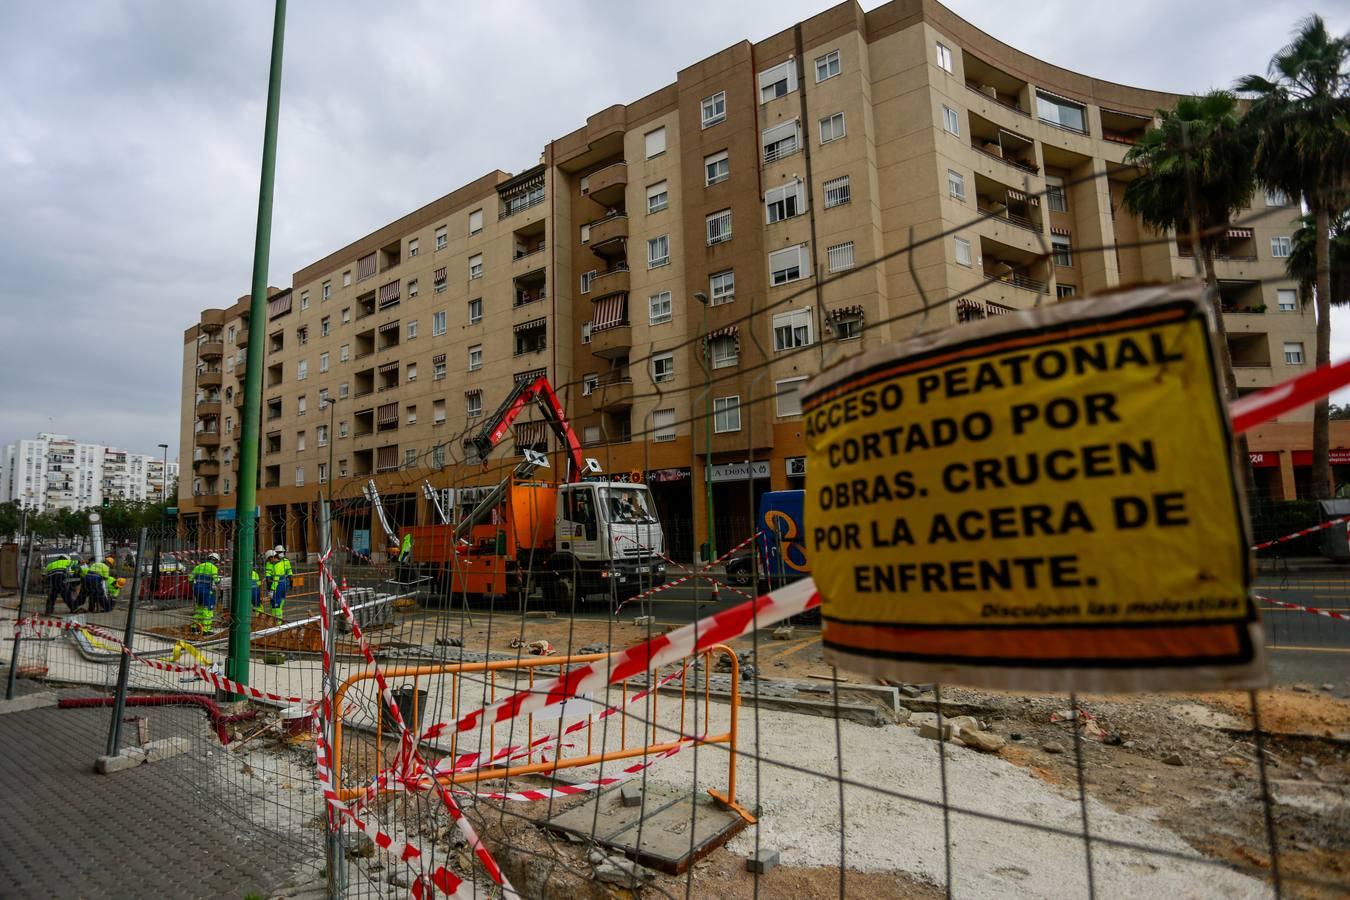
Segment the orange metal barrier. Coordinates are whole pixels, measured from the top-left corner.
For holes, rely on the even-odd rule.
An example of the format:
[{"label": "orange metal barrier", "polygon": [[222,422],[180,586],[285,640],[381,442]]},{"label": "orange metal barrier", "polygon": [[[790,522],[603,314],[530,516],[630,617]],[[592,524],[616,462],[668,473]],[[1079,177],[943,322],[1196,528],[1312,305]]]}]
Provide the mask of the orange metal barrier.
[{"label": "orange metal barrier", "polygon": [[[638,741],[629,747],[626,707],[630,688],[628,679],[620,683],[621,699],[618,708],[619,748],[594,750],[595,713],[587,716],[587,725],[575,734],[586,733],[586,753],[567,757],[560,742],[547,750],[555,759],[536,763],[506,764],[438,775],[442,784],[467,784],[532,774],[542,774],[664,752],[684,743],[729,745],[727,792],[709,791],[711,796],[753,824],[755,817],[736,802],[736,768],[739,708],[739,659],[730,647],[718,644],[704,651],[703,726],[700,738],[696,712],[693,732],[686,728],[690,657],[683,660],[679,688],[679,740],[658,740],[657,712],[660,690],[651,693],[650,738],[645,722],[637,730]],[[531,657],[509,660],[383,668],[387,681],[412,678],[412,723],[421,723],[419,703],[422,679],[450,675],[451,721],[459,718],[460,679],[479,674],[487,679],[490,703],[496,701],[498,672],[524,673],[529,687],[533,687],[538,666],[560,666],[564,672],[569,667],[605,659],[608,653],[560,657]],[[715,654],[729,658],[731,683],[728,730],[716,735],[707,734],[711,719],[709,678]],[[363,795],[364,789],[343,787],[344,715],[338,715],[334,737],[334,775],[340,800],[351,800]],[[348,691],[358,683],[375,679],[370,669],[349,676],[336,690],[334,708],[342,711],[354,708],[344,700]],[[376,758],[385,764],[383,710],[375,716]],[[535,738],[534,714],[525,716],[525,747],[531,746]],[[457,757],[458,734],[451,733],[449,751],[423,744],[435,753]],[[488,759],[496,752],[496,723],[488,725]],[[648,670],[646,688],[656,684],[659,676]],[[514,683],[509,690],[519,689]]]}]

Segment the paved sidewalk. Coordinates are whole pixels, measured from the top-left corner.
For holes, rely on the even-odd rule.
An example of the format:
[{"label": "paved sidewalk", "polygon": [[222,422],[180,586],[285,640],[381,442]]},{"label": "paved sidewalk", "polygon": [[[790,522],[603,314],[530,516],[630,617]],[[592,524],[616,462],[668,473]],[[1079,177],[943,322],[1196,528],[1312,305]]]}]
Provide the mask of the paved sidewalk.
[{"label": "paved sidewalk", "polygon": [[[298,861],[274,843],[269,847],[246,841],[218,815],[212,794],[196,785],[202,768],[188,755],[106,776],[95,775],[92,762],[105,748],[110,709],[104,708],[73,710],[46,708],[0,715],[0,894],[6,897],[218,897],[273,896]],[[206,727],[204,714],[195,708],[153,708],[134,709],[134,714],[149,716],[152,737],[201,733]],[[91,692],[70,691],[74,697]]]}]

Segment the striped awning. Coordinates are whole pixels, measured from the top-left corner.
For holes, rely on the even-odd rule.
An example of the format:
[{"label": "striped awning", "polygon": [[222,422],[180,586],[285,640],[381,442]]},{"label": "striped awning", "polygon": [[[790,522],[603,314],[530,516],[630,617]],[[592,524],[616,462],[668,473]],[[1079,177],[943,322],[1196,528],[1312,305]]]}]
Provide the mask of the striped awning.
[{"label": "striped awning", "polygon": [[515,424],[514,429],[515,439],[517,446],[533,446],[547,442],[547,427],[545,422],[524,422]]},{"label": "striped awning", "polygon": [[378,407],[376,415],[377,423],[381,425],[390,424],[396,422],[398,417],[398,403],[389,403]]},{"label": "striped awning", "polygon": [[386,374],[392,372],[397,372],[399,368],[399,362],[394,362],[383,364],[377,369],[380,374]]},{"label": "striped awning", "polygon": [[739,354],[740,348],[739,328],[735,325],[730,325],[722,328],[713,330],[708,333],[705,343],[705,345],[710,345],[712,341],[721,338],[732,338],[737,353]]},{"label": "striped awning", "polygon": [[433,276],[434,281],[439,283],[446,281],[447,275],[447,267],[440,267],[434,271]]},{"label": "striped awning", "polygon": [[1047,97],[1081,107],[1085,106],[1084,101],[1076,99],[1063,95],[1038,87],[1035,92]]},{"label": "striped awning", "polygon": [[358,280],[363,280],[376,274],[376,254],[373,252],[358,259],[357,268],[357,276]]},{"label": "striped awning", "polygon": [[860,328],[865,327],[865,314],[862,305],[850,305],[828,310],[827,315],[830,322],[837,322],[844,319],[857,318]]},{"label": "striped awning", "polygon": [[376,455],[377,469],[381,470],[394,469],[398,467],[398,449],[397,445],[392,445],[377,448]]},{"label": "striped awning", "polygon": [[527,322],[519,323],[514,326],[514,331],[519,332],[538,328],[545,327],[547,322],[547,318],[541,317]]},{"label": "striped awning", "polygon": [[1029,196],[1023,192],[1008,187],[1006,194],[1009,201],[1017,201],[1024,202],[1031,206],[1039,206],[1039,199],[1035,197]]},{"label": "striped awning", "polygon": [[437,355],[433,356],[432,361],[433,365],[437,365],[446,363],[447,355],[442,353]]},{"label": "striped awning", "polygon": [[1000,145],[1004,136],[1025,144],[1034,144],[1033,140],[1013,131],[1007,129],[999,128],[998,130],[1000,137]]},{"label": "striped awning", "polygon": [[398,302],[400,298],[400,282],[396,280],[379,287],[378,293],[378,300],[380,305],[383,306]]},{"label": "striped awning", "polygon": [[531,382],[547,374],[547,368],[540,368],[517,373],[512,377],[515,384]]},{"label": "striped awning", "polygon": [[1066,237],[1070,236],[1070,230],[1064,227],[1052,225],[1050,230],[1052,234]]},{"label": "striped awning", "polygon": [[268,301],[268,318],[270,319],[278,317],[291,311],[292,305],[292,293],[288,291],[283,294],[276,296]]},{"label": "striped awning", "polygon": [[627,324],[627,294],[616,294],[593,301],[592,333]]},{"label": "striped awning", "polygon": [[1226,237],[1236,239],[1244,239],[1253,237],[1253,230],[1246,228],[1231,228],[1227,230]]},{"label": "striped awning", "polygon": [[400,324],[398,320],[393,320],[395,321],[388,322],[382,325],[378,329],[380,333],[385,333],[398,330]]},{"label": "striped awning", "polygon": [[481,389],[470,389],[465,391],[465,396],[469,397],[477,395],[481,395],[482,391]]}]

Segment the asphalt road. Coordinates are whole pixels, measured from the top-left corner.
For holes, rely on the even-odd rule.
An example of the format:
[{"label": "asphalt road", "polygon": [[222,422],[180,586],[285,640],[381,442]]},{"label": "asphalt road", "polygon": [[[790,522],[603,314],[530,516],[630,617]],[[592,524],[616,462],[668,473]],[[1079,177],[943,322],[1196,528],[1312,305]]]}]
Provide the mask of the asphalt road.
[{"label": "asphalt road", "polygon": [[[1317,686],[1326,683],[1334,684],[1337,696],[1350,696],[1350,622],[1282,607],[1263,601],[1260,605],[1275,680],[1281,684],[1307,683]],[[1331,610],[1350,615],[1350,573],[1328,569],[1258,577],[1255,590],[1258,595],[1274,600]]]}]

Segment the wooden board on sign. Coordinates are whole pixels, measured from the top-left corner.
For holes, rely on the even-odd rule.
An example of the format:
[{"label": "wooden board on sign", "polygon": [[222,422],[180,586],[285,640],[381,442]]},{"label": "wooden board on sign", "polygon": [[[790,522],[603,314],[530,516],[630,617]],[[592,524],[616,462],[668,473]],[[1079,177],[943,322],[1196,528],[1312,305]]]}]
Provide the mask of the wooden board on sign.
[{"label": "wooden board on sign", "polygon": [[823,642],[828,658],[841,667],[899,680],[1029,690],[1184,690],[1263,685],[1266,677],[1257,611],[1249,595],[1249,537],[1233,462],[1232,437],[1217,371],[1211,308],[1199,283],[1139,289],[1005,316],[914,338],[855,357],[812,381],[803,396],[809,454],[805,520],[814,578],[822,596]]}]

